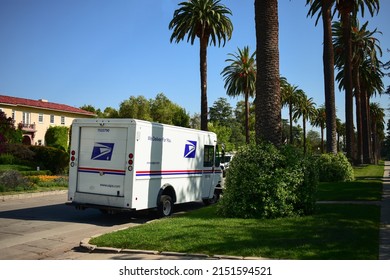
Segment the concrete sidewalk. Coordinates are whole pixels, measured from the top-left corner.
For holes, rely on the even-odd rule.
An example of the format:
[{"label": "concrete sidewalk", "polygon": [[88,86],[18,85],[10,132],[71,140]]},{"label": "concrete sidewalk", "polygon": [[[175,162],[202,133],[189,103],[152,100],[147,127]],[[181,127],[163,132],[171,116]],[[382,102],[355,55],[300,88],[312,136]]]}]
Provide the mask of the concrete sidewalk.
[{"label": "concrete sidewalk", "polygon": [[386,161],[385,163],[383,181],[383,190],[381,206],[381,217],[380,235],[379,260],[390,260],[390,161]]}]

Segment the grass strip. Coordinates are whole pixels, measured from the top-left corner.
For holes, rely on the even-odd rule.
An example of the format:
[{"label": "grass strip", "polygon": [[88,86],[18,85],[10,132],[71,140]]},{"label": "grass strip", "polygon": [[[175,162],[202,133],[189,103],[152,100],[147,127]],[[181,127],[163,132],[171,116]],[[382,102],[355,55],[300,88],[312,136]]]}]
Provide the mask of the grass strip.
[{"label": "grass strip", "polygon": [[120,248],[183,252],[190,253],[201,253],[211,255],[255,256],[276,259],[319,259],[323,260],[362,259],[366,260],[377,259],[379,243],[378,234],[380,211],[379,206],[369,205],[319,205],[316,214],[312,216],[276,219],[272,220],[248,219],[230,219],[222,218],[217,215],[215,206],[203,208],[181,216],[159,220],[151,223],[104,235],[91,240],[91,244]]}]

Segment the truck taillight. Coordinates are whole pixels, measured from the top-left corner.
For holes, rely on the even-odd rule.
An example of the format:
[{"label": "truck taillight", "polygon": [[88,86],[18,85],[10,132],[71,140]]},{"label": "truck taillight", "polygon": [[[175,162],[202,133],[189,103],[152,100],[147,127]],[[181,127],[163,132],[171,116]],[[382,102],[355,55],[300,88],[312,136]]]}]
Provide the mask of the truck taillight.
[{"label": "truck taillight", "polygon": [[129,158],[128,161],[129,167],[128,165],[128,170],[131,171],[133,170],[133,166],[134,160],[133,162],[134,155],[133,153],[129,153],[128,158]]},{"label": "truck taillight", "polygon": [[75,164],[74,162],[76,158],[75,159],[75,154],[76,154],[75,150],[72,150],[71,153],[71,159],[70,157],[71,163],[70,164],[72,168]]}]

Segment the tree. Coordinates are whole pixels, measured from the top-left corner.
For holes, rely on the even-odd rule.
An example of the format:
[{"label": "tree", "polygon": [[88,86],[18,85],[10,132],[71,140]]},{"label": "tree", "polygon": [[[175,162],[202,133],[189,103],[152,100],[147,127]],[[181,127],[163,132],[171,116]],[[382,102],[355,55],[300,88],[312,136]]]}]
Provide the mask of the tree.
[{"label": "tree", "polygon": [[293,112],[295,107],[296,107],[299,100],[299,91],[298,86],[293,85],[289,84],[286,78],[285,77],[281,77],[280,81],[281,89],[281,98],[282,106],[288,106],[289,110],[289,125],[290,129],[289,132],[289,136],[290,144],[293,144],[293,138],[294,140],[293,133]]},{"label": "tree", "polygon": [[[21,143],[22,141],[22,132],[20,129],[16,129],[15,126],[15,121],[10,117],[7,118],[6,114],[2,111],[0,109],[0,145],[6,143]],[[0,146],[0,150],[1,152],[1,148]]]},{"label": "tree", "polygon": [[226,66],[221,73],[225,81],[225,86],[224,86],[227,91],[227,95],[234,97],[243,94],[245,99],[245,129],[246,143],[249,144],[250,140],[249,117],[249,97],[253,97],[255,92],[256,82],[256,67],[255,52],[250,55],[249,47],[247,46],[242,50],[238,48],[238,53],[234,54],[228,54],[233,57],[224,61],[231,63],[227,66]]},{"label": "tree", "polygon": [[122,118],[133,118],[142,120],[151,121],[152,119],[151,115],[150,114],[150,103],[144,96],[140,96],[136,97],[135,96],[131,96],[128,100],[123,101],[120,105],[119,112],[119,117]]},{"label": "tree", "polygon": [[[378,41],[374,36],[378,30],[370,31],[367,29],[368,21],[360,29],[358,20],[354,18],[351,33],[351,44],[353,56],[352,65],[352,71],[354,95],[356,103],[357,144],[357,154],[356,159],[358,163],[372,163],[371,156],[369,109],[369,99],[372,92],[377,91],[381,93],[383,89],[383,84],[381,79],[383,75],[380,69],[380,64],[377,56],[382,54]],[[335,59],[337,67],[340,71],[336,77],[340,84],[340,88],[344,87],[345,77],[345,58],[343,32],[342,24],[338,22],[333,23],[334,43],[336,51]]]},{"label": "tree", "polygon": [[326,126],[327,152],[337,154],[336,129],[336,110],[335,101],[334,78],[334,53],[332,41],[332,29],[331,22],[332,20],[331,11],[335,0],[307,0],[306,5],[310,4],[308,15],[313,16],[318,13],[316,24],[317,25],[320,16],[322,17],[323,27],[323,66],[324,78],[325,100]]},{"label": "tree", "polygon": [[210,117],[210,121],[218,124],[224,126],[229,126],[233,119],[232,114],[233,116],[233,110],[231,106],[228,102],[226,98],[221,97],[216,101],[215,101],[212,107],[210,107],[209,113]]},{"label": "tree", "polygon": [[380,107],[381,106],[377,103],[371,103],[370,106],[371,126],[373,138],[373,151],[374,163],[377,164],[379,159],[380,153],[380,143],[383,141],[384,137],[384,132],[385,114],[384,109]]},{"label": "tree", "polygon": [[281,146],[282,142],[281,100],[280,91],[279,56],[279,34],[278,11],[278,0],[255,0],[255,15],[256,37],[256,65],[257,63],[255,111],[256,121],[255,129],[256,133],[256,140],[258,143],[264,140],[272,143],[277,146]]},{"label": "tree", "polygon": [[187,41],[193,45],[196,38],[199,38],[200,44],[200,69],[201,91],[201,130],[208,130],[207,124],[208,120],[207,111],[208,113],[207,94],[207,46],[211,44],[220,46],[222,41],[224,46],[226,41],[230,40],[233,30],[233,24],[227,15],[232,15],[231,10],[220,4],[220,0],[189,0],[191,1],[179,3],[180,8],[174,11],[173,18],[169,24],[169,30],[173,29],[170,41],[178,43],[187,37]]},{"label": "tree", "polygon": [[326,126],[326,122],[327,118],[326,117],[326,110],[324,106],[320,106],[316,111],[311,123],[315,126],[318,127],[320,127],[321,133],[321,153],[324,153],[324,130]]},{"label": "tree", "polygon": [[364,8],[367,7],[371,15],[379,11],[379,0],[336,0],[336,7],[339,13],[342,23],[344,50],[345,57],[344,78],[345,97],[346,133],[346,140],[347,148],[346,146],[347,157],[353,158],[353,139],[354,135],[353,122],[353,92],[352,61],[353,58],[351,29],[352,25],[352,18],[356,17],[359,7],[363,17],[364,15]]},{"label": "tree", "polygon": [[313,101],[313,98],[308,98],[306,94],[301,90],[300,90],[299,94],[300,94],[299,102],[298,102],[297,106],[294,111],[294,118],[298,118],[302,117],[303,131],[303,140],[304,154],[306,155],[307,150],[306,143],[306,122],[314,117],[316,113],[315,104]]}]

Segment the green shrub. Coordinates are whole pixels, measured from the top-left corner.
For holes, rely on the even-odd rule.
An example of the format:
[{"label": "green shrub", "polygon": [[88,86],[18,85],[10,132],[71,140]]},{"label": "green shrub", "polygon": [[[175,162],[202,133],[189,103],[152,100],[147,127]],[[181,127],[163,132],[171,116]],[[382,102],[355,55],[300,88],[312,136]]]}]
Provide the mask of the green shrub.
[{"label": "green shrub", "polygon": [[354,180],[354,174],[353,169],[351,165],[346,156],[342,153],[334,154],[328,153],[330,154],[322,154],[317,160],[317,166],[320,171],[319,176],[320,174],[320,181],[323,182],[352,181]]},{"label": "green shrub", "polygon": [[54,174],[59,174],[63,172],[67,167],[69,163],[69,157],[68,153],[60,149],[44,146],[30,146],[30,149],[35,153],[34,158],[34,162],[36,166],[43,170],[50,170]]},{"label": "green shrub", "polygon": [[58,149],[63,149],[65,152],[68,148],[68,142],[69,128],[64,126],[56,126],[52,127],[49,127],[45,135],[45,142],[47,146],[49,146],[54,147]]},{"label": "green shrub", "polygon": [[15,158],[12,154],[6,153],[4,154],[0,154],[0,164],[6,164],[10,165],[15,164]]},{"label": "green shrub", "polygon": [[28,146],[21,144],[8,143],[4,143],[2,146],[3,152],[2,150],[2,154],[10,154],[14,157],[12,165],[13,164],[22,164],[32,160],[34,155],[34,153],[30,150]]},{"label": "green shrub", "polygon": [[316,170],[312,160],[304,157],[294,149],[290,147],[279,150],[270,144],[262,144],[258,145],[251,145],[243,147],[236,155],[231,162],[226,178],[223,196],[218,206],[218,212],[225,217],[254,218],[273,218],[306,214],[310,214],[314,209],[314,193],[318,182]]}]

